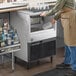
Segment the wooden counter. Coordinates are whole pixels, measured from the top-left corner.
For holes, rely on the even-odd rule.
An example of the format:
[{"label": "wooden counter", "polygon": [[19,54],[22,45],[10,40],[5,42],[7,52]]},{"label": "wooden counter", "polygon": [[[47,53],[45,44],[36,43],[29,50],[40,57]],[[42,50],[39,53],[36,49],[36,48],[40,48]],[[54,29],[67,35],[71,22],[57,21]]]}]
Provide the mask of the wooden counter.
[{"label": "wooden counter", "polygon": [[[20,10],[27,9],[27,5],[24,5],[20,6],[13,7],[5,8],[0,8],[0,13],[9,12],[16,11]],[[50,1],[49,6],[51,6],[55,5],[55,2],[51,2]]]},{"label": "wooden counter", "polygon": [[25,4],[25,6],[21,6],[15,7],[6,8],[0,9],[0,13],[9,12],[16,11],[20,10],[27,9],[26,6]]}]

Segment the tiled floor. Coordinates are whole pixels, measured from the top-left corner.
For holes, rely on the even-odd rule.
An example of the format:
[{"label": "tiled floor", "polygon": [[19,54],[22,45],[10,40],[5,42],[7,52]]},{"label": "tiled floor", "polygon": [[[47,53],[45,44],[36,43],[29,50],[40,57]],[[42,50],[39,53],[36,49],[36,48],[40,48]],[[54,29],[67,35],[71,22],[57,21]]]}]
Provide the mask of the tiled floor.
[{"label": "tiled floor", "polygon": [[52,65],[50,62],[50,58],[48,58],[40,60],[40,64],[38,65],[33,66],[31,69],[27,70],[25,66],[26,65],[21,65],[17,63],[15,66],[15,70],[13,73],[11,70],[11,66],[10,62],[7,63],[3,65],[0,65],[0,76],[32,76],[37,73],[46,71],[55,67],[55,65],[62,62],[64,57],[64,49],[63,48],[57,49],[57,54],[58,55],[54,56]]}]

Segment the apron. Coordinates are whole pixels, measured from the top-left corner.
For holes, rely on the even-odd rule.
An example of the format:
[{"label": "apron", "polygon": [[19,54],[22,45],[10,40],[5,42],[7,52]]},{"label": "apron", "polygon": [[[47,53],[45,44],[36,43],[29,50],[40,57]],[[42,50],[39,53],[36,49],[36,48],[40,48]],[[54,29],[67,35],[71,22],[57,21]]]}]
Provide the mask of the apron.
[{"label": "apron", "polygon": [[76,46],[76,10],[72,10],[70,11],[66,11],[68,12],[61,13],[61,21],[64,32],[64,41],[67,46]]}]

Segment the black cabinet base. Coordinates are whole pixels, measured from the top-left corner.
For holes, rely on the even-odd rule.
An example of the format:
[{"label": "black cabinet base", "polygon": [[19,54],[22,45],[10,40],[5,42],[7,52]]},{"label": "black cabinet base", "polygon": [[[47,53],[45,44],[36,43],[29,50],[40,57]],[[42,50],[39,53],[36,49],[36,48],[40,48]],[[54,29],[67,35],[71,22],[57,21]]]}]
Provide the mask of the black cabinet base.
[{"label": "black cabinet base", "polygon": [[52,40],[52,42],[49,38],[48,40],[38,41],[40,42],[29,43],[28,46],[28,60],[31,61],[35,61],[46,57],[50,57],[51,56],[50,60],[51,58],[51,64],[52,62],[52,56],[55,55],[56,55],[56,40]]}]

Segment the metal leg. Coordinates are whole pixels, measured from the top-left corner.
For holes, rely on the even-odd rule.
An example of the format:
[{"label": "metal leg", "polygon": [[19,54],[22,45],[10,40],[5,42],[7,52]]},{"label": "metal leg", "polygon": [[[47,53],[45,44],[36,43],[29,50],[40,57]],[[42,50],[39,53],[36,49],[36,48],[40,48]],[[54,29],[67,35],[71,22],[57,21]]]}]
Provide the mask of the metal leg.
[{"label": "metal leg", "polygon": [[51,63],[53,62],[53,56],[50,57]]},{"label": "metal leg", "polygon": [[37,62],[38,66],[40,64],[40,60],[38,60]]},{"label": "metal leg", "polygon": [[4,55],[0,56],[2,57],[2,67],[4,67]]},{"label": "metal leg", "polygon": [[14,67],[14,53],[12,51],[12,70],[13,72],[15,68]]},{"label": "metal leg", "polygon": [[27,66],[26,64],[27,69],[30,69],[30,65],[31,63],[30,62],[26,62]]},{"label": "metal leg", "polygon": [[4,62],[4,56],[2,54],[2,65]]}]

